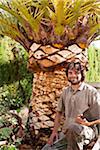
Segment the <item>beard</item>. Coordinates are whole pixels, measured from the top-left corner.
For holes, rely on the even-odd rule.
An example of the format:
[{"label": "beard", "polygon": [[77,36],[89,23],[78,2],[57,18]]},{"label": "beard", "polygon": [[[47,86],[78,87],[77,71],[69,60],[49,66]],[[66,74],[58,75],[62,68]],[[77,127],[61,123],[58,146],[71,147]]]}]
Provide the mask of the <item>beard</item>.
[{"label": "beard", "polygon": [[73,85],[76,85],[80,83],[81,81],[82,80],[77,78],[73,79],[69,79],[68,77],[68,81]]}]

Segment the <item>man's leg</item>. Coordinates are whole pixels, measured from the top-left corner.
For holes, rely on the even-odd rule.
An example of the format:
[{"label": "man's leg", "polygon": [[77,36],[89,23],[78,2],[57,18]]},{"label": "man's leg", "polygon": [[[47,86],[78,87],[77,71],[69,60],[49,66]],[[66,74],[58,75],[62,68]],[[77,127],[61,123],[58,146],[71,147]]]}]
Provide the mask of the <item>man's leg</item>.
[{"label": "man's leg", "polygon": [[94,133],[94,132],[90,127],[82,126],[76,123],[72,124],[68,127],[68,128],[65,134],[68,145],[67,150],[83,150],[83,146],[85,142],[86,141],[88,140],[86,139],[91,140],[93,139],[95,134]]},{"label": "man's leg", "polygon": [[70,125],[66,131],[66,133],[65,134],[68,146],[67,145],[67,150],[80,150],[78,144],[77,145],[78,138],[81,132],[82,128],[82,127],[77,124],[74,124]]},{"label": "man's leg", "polygon": [[61,132],[59,134],[59,138],[51,145],[47,144],[41,149],[43,150],[66,150],[67,146],[67,141],[66,143],[65,135]]},{"label": "man's leg", "polygon": [[90,127],[82,126],[76,123],[75,123],[71,125],[70,125],[67,130],[64,136],[62,133],[61,133],[58,140],[54,142],[55,143],[51,146],[47,144],[42,150],[67,150],[65,149],[70,150],[83,150],[83,145],[85,144],[89,144],[85,142],[87,142],[87,140],[91,141],[94,137],[94,135],[95,135],[93,130]]}]

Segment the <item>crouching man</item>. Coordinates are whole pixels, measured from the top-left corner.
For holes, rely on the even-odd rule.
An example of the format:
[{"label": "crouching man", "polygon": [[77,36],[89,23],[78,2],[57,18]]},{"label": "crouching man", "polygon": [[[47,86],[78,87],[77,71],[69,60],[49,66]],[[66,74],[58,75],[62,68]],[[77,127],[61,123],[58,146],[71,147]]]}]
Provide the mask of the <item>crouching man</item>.
[{"label": "crouching man", "polygon": [[[55,119],[54,126],[52,133],[48,141],[48,144],[51,145],[51,150],[54,149],[52,146],[56,138],[57,140],[59,135],[58,132],[58,128],[59,130],[61,116],[64,114],[65,115],[65,119],[64,126],[62,130],[66,143],[66,148],[63,147],[63,145],[57,146],[59,147],[54,150],[60,149],[58,150],[65,150],[63,149],[70,150],[83,150],[83,146],[89,144],[90,141],[97,136],[96,124],[97,125],[99,125],[100,123],[100,95],[95,88],[85,83],[84,82],[84,71],[80,63],[78,62],[76,63],[73,62],[69,63],[66,69],[66,75],[70,84],[70,86],[66,87],[62,92],[61,96],[58,102],[58,105]],[[60,138],[58,141],[59,144],[60,140]]]}]

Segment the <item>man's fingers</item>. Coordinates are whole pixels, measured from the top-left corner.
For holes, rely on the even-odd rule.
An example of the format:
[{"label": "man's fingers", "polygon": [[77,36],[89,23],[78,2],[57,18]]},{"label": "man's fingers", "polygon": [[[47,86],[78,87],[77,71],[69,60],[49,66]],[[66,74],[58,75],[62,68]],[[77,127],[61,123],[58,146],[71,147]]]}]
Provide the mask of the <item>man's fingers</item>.
[{"label": "man's fingers", "polygon": [[58,134],[56,133],[57,134],[52,134],[47,143],[50,145],[52,145],[55,139],[56,141],[58,138]]},{"label": "man's fingers", "polygon": [[54,138],[57,136],[55,135],[51,135],[51,136],[48,141],[48,144],[51,145],[53,144]]},{"label": "man's fingers", "polygon": [[50,145],[52,145],[53,142],[50,138],[47,143]]},{"label": "man's fingers", "polygon": [[58,140],[58,134],[56,134],[56,140]]},{"label": "man's fingers", "polygon": [[80,114],[76,117],[83,117],[83,114]]}]

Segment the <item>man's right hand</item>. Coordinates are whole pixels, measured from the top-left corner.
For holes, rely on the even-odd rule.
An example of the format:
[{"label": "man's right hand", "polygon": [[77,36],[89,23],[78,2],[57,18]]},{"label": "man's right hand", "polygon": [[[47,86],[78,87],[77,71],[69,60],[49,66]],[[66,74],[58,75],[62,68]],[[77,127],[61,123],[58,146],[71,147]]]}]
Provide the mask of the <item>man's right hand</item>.
[{"label": "man's right hand", "polygon": [[54,141],[58,139],[58,132],[53,131],[47,143],[50,145],[52,145]]}]

